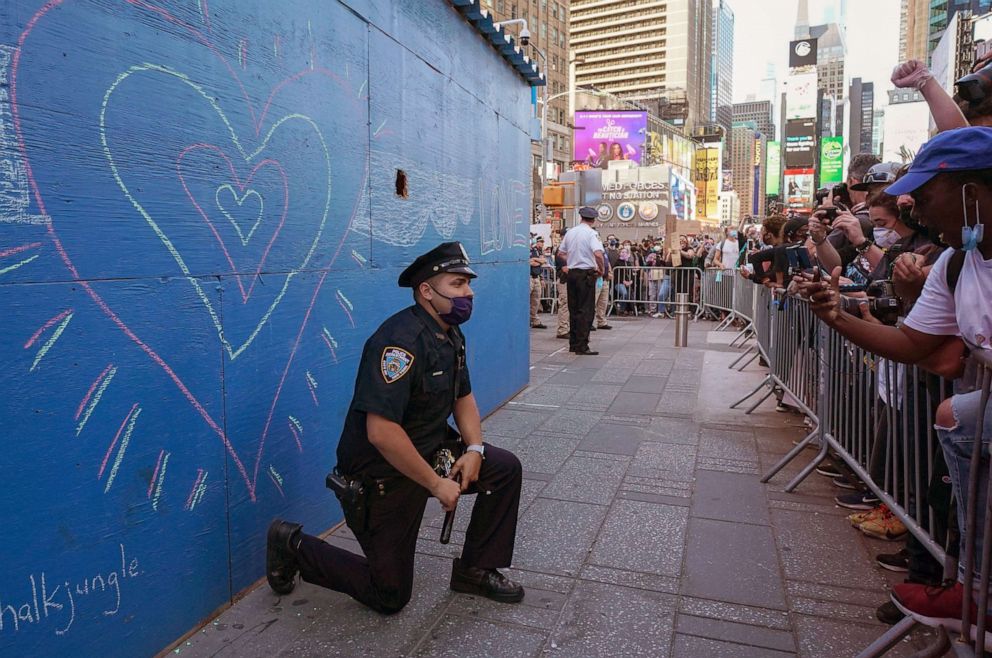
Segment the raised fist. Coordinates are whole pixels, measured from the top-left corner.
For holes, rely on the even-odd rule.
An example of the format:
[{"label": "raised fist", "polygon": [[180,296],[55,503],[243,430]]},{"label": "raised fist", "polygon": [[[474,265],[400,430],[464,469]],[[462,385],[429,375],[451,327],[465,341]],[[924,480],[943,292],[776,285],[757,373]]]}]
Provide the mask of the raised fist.
[{"label": "raised fist", "polygon": [[919,90],[933,76],[924,63],[917,60],[909,60],[896,66],[893,70],[891,77],[891,82],[898,88],[906,88],[913,87]]}]

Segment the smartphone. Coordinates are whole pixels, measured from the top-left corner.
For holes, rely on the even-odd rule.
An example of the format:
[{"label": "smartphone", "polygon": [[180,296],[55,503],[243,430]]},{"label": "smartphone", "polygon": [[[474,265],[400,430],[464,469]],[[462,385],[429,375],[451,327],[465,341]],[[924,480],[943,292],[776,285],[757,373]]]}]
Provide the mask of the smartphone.
[{"label": "smartphone", "polygon": [[822,280],[823,269],[819,262],[818,258],[815,253],[812,256],[813,273],[812,277],[812,281],[817,282]]}]

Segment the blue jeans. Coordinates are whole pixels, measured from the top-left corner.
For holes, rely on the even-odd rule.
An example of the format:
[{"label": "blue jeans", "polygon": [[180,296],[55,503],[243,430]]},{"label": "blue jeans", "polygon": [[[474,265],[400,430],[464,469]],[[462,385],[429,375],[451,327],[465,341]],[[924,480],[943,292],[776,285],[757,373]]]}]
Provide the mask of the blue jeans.
[{"label": "blue jeans", "polygon": [[661,285],[658,294],[657,300],[659,303],[659,312],[671,314],[672,310],[668,303],[670,295],[671,285],[670,277],[667,277],[661,281]]},{"label": "blue jeans", "polygon": [[[953,490],[958,500],[957,511],[958,524],[961,534],[959,580],[963,581],[963,565],[965,556],[966,506],[972,445],[976,434],[981,390],[953,396],[951,402],[955,422],[953,427],[936,427],[951,479]],[[976,516],[975,569],[976,584],[981,561],[983,539],[982,530],[984,523],[988,486],[988,465],[982,464],[979,469],[979,481]],[[989,443],[992,438],[992,400],[991,398],[984,417],[982,443],[982,455],[986,460],[989,456]]]},{"label": "blue jeans", "polygon": [[627,286],[620,282],[615,283],[615,309],[616,313],[628,311],[630,305],[626,302],[629,298],[629,292]]}]

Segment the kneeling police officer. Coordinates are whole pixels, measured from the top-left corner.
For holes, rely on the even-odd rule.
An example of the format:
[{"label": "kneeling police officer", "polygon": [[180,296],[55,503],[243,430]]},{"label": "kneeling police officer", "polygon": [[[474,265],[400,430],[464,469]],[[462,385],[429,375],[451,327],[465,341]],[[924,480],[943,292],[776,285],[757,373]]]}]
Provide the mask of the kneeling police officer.
[{"label": "kneeling police officer", "polygon": [[[472,390],[465,359],[465,340],[458,326],[469,319],[474,301],[469,281],[477,276],[461,243],[449,241],[418,257],[399,277],[399,286],[413,288],[415,303],[386,320],[366,342],[357,375],[355,389],[337,451],[338,464],[328,481],[342,503],[347,525],[354,533],[366,556],[356,555],[302,532],[302,525],[275,519],[267,530],[267,581],[275,592],[285,595],[293,590],[297,571],[308,582],[342,592],[384,614],[399,612],[411,598],[417,537],[428,497],[435,496],[446,512],[453,512],[461,494],[478,493],[460,558],[454,559],[450,588],[504,602],[520,602],[525,590],[497,570],[511,565],[522,479],[520,462],[511,452],[483,444],[480,414]],[[446,422],[453,413],[464,450],[444,477],[431,465],[442,444],[457,435]]]}]

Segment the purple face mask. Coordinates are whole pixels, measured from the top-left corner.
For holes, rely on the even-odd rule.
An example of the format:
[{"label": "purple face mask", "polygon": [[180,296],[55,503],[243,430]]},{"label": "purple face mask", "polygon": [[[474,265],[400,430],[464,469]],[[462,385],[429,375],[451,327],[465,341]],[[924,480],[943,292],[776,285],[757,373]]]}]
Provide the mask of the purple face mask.
[{"label": "purple face mask", "polygon": [[449,325],[458,325],[462,324],[470,319],[473,308],[473,296],[449,297],[439,292],[431,286],[430,287],[434,293],[450,301],[452,305],[451,311],[444,313],[438,312],[440,319]]}]

